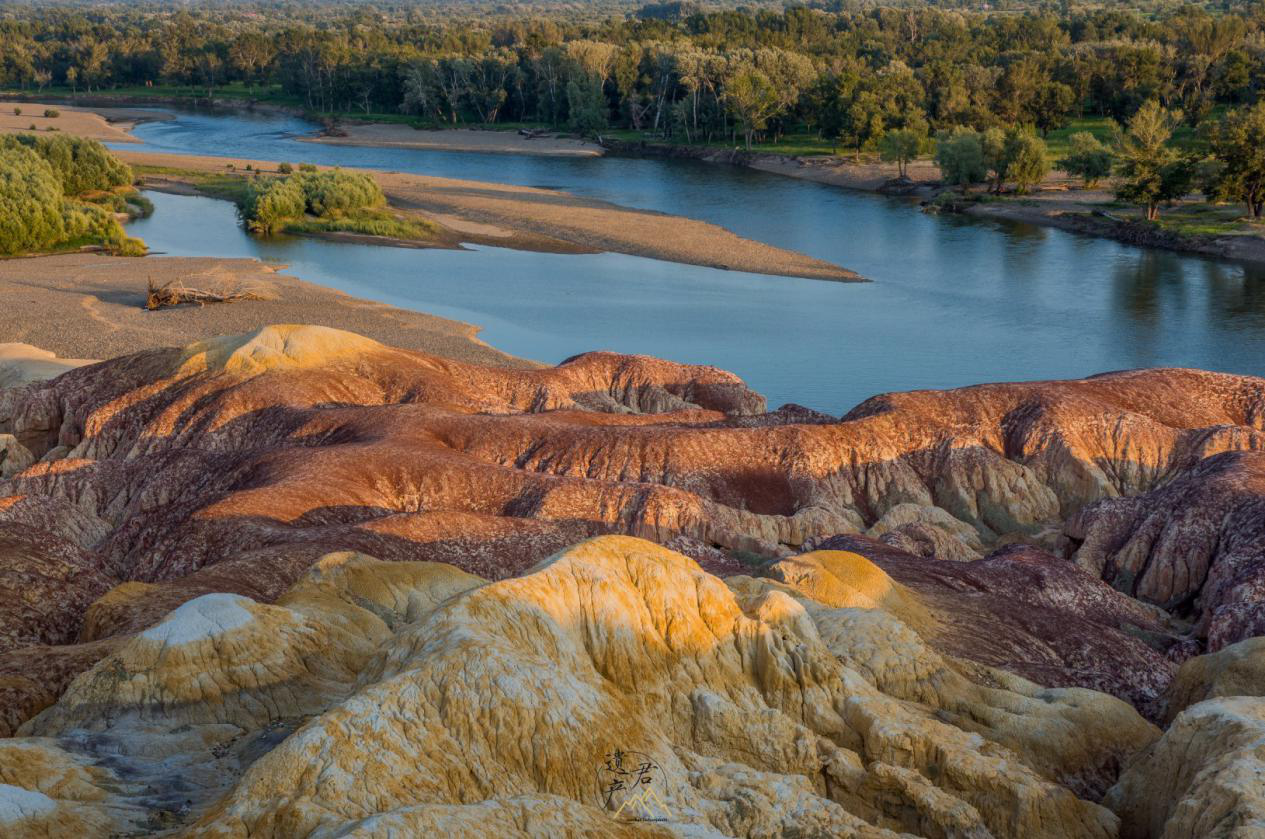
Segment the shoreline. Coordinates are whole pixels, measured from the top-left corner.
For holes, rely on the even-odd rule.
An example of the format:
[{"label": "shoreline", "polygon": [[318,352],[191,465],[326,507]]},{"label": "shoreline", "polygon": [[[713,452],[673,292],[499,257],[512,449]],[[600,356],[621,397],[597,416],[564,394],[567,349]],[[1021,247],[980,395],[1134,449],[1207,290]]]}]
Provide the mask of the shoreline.
[{"label": "shoreline", "polygon": [[[0,261],[0,298],[6,299],[8,317],[0,319],[0,344],[28,344],[55,354],[60,359],[110,358],[139,350],[175,346],[222,335],[249,332],[269,324],[290,323],[314,324],[351,331],[393,346],[415,349],[452,359],[503,367],[534,368],[545,366],[533,360],[511,355],[482,340],[475,324],[377,302],[284,273],[285,266],[244,258],[163,256],[122,257],[86,252],[33,256]],[[262,298],[203,305],[189,304],[150,311],[144,307],[147,283],[179,282],[196,289],[250,289]]]},{"label": "shoreline", "polygon": [[339,123],[336,134],[328,128],[313,136],[298,138],[300,142],[355,147],[395,148],[491,154],[516,154],[549,157],[585,158],[604,156],[604,147],[585,140],[549,134],[538,136],[525,136],[513,131],[471,127],[448,129],[415,129],[406,125],[379,123]]},{"label": "shoreline", "polygon": [[[1081,190],[1053,188],[1038,191],[1031,195],[941,210],[986,220],[1025,223],[1055,228],[1090,237],[1108,239],[1137,247],[1157,248],[1230,261],[1265,264],[1265,237],[1248,234],[1192,235],[1169,230],[1147,222],[1116,218],[1100,213],[1110,202],[1067,200]],[[627,155],[699,160],[707,163],[739,166],[769,173],[862,192],[920,198],[925,204],[939,192],[939,170],[928,160],[913,161],[907,166],[910,176],[904,183],[895,178],[895,164],[856,163],[837,158],[800,157],[766,152],[692,147],[653,143],[634,143],[610,139],[603,141],[608,150]]]}]

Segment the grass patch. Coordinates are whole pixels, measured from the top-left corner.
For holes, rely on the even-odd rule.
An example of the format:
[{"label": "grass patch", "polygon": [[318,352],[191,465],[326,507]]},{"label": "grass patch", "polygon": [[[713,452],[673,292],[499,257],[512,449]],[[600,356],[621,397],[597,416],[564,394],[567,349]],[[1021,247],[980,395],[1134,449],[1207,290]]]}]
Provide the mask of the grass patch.
[{"label": "grass patch", "polygon": [[433,241],[440,231],[438,226],[424,219],[402,218],[384,209],[363,208],[339,217],[319,217],[309,216],[284,223],[283,232],[291,234],[344,233],[414,241]]}]

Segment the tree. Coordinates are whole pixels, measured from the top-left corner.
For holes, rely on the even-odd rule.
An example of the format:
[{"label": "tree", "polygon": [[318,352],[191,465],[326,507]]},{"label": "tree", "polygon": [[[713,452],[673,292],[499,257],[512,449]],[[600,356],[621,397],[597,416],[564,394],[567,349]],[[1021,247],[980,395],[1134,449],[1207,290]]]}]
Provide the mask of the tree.
[{"label": "tree", "polygon": [[941,171],[942,181],[946,184],[960,187],[964,194],[971,184],[982,182],[987,174],[981,135],[973,130],[959,126],[950,133],[942,135],[937,142],[936,161]]},{"label": "tree", "polygon": [[908,162],[915,159],[922,150],[925,142],[925,136],[913,130],[905,128],[886,132],[879,143],[881,156],[884,161],[897,163],[899,177],[903,179],[907,174],[907,166]]},{"label": "tree", "polygon": [[1035,126],[1045,138],[1050,130],[1060,128],[1067,124],[1068,117],[1076,103],[1076,94],[1070,86],[1059,82],[1051,82],[1042,86],[1031,107]]},{"label": "tree", "polygon": [[1173,129],[1181,120],[1181,111],[1171,112],[1161,106],[1157,100],[1150,100],[1143,105],[1129,122],[1126,130],[1117,136],[1116,147],[1118,160],[1117,171],[1123,180],[1116,190],[1118,199],[1144,206],[1147,220],[1158,219],[1160,203],[1177,200],[1188,192],[1194,175],[1193,164],[1168,145]]},{"label": "tree", "polygon": [[725,96],[743,127],[745,136],[746,148],[750,151],[755,132],[765,129],[768,119],[780,108],[780,99],[773,83],[765,73],[751,65],[745,64],[736,68],[725,81]]},{"label": "tree", "polygon": [[1026,194],[1033,185],[1039,184],[1049,170],[1046,145],[1031,129],[1012,128],[1007,134],[1004,146],[1005,172],[1006,178],[1015,183],[1017,194]]},{"label": "tree", "polygon": [[1006,132],[998,127],[990,127],[979,134],[981,149],[983,157],[983,165],[989,174],[991,182],[990,191],[995,194],[1001,194],[1007,174]]},{"label": "tree", "polygon": [[1220,165],[1212,185],[1214,195],[1221,200],[1240,200],[1245,202],[1252,217],[1260,219],[1265,208],[1265,100],[1252,107],[1231,111],[1209,131],[1209,140],[1212,153]]},{"label": "tree", "polygon": [[1114,160],[1111,150],[1089,131],[1074,132],[1069,138],[1069,152],[1067,156],[1057,161],[1057,165],[1069,174],[1081,177],[1085,188],[1090,189],[1101,179],[1110,175]]},{"label": "tree", "polygon": [[585,135],[596,134],[608,126],[608,110],[600,79],[593,78],[580,83],[573,79],[568,82],[566,90],[569,115],[569,123],[573,130]]}]

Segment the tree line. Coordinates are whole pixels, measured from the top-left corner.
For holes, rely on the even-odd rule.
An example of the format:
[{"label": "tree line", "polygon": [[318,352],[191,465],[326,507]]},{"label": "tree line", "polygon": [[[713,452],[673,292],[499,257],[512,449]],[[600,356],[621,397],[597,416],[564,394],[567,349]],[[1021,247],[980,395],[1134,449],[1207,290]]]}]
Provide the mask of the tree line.
[{"label": "tree line", "polygon": [[677,141],[750,142],[802,128],[855,150],[875,147],[889,132],[904,130],[926,135],[964,125],[980,131],[997,126],[1031,125],[1041,134],[1079,115],[1104,115],[1123,122],[1153,99],[1195,125],[1219,105],[1253,104],[1265,88],[1265,4],[1256,1],[1213,13],[1189,3],[1145,13],[1115,7],[997,14],[927,7],[843,7],[702,11],[686,3],[662,3],[600,21],[577,20],[564,11],[529,19],[455,16],[442,20],[393,7],[191,7],[178,12],[140,6],[16,7],[0,16],[0,86],[38,91],[53,84],[87,92],[146,85],[199,86],[209,95],[225,85],[277,85],[312,113],[407,113],[434,123],[536,122],[588,131],[627,127]]}]

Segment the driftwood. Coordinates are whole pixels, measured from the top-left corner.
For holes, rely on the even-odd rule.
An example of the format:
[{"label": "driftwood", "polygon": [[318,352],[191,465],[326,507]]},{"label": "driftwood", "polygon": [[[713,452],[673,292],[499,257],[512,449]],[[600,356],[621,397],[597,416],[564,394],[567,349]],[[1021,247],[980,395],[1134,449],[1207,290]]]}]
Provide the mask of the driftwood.
[{"label": "driftwood", "polygon": [[148,282],[146,309],[151,310],[186,304],[228,303],[245,300],[261,300],[268,299],[262,292],[256,289],[235,286],[209,290],[190,288],[178,281],[171,281],[159,286],[152,278]]}]

